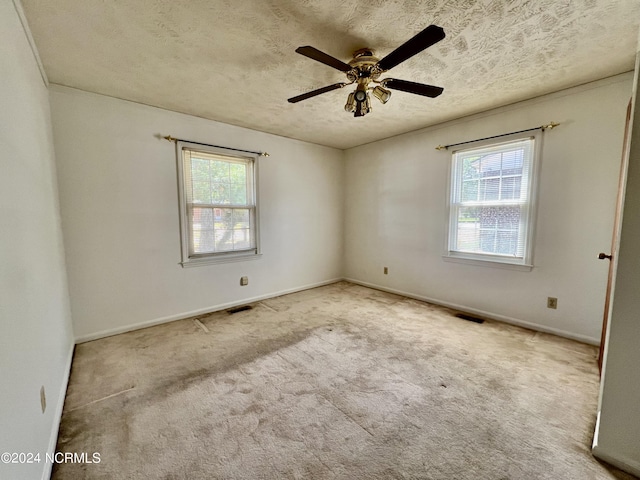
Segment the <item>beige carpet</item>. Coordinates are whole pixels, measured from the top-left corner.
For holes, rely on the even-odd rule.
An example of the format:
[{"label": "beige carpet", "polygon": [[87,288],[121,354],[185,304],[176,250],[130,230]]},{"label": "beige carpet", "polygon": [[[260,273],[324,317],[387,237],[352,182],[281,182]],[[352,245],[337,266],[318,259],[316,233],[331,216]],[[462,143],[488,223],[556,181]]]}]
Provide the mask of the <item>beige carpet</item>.
[{"label": "beige carpet", "polygon": [[55,480],[102,479],[571,479],[627,478],[597,462],[590,453],[598,393],[598,377],[594,347],[490,321],[478,324],[456,318],[451,310],[343,282],[255,303],[252,310],[231,314],[220,312],[199,318],[200,324],[190,319],[77,345],[58,443],[58,451],[100,453],[100,464],[59,464],[54,469]]}]

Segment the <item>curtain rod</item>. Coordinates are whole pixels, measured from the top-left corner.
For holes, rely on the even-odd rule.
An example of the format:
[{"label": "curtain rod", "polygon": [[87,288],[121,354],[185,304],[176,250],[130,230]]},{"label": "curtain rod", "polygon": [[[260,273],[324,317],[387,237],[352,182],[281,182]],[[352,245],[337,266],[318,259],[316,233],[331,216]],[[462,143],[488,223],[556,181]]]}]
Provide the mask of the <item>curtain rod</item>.
[{"label": "curtain rod", "polygon": [[171,142],[176,142],[181,141],[204,146],[208,146],[213,147],[242,152],[255,154],[266,157],[271,156],[266,152],[262,152],[252,151],[234,148],[226,147],[223,146],[204,143],[187,140],[175,138],[168,135],[169,136],[162,137]]},{"label": "curtain rod", "polygon": [[479,141],[492,139],[531,131],[540,130],[552,129],[556,127],[561,124],[552,121],[548,124],[536,127],[513,132],[492,136],[453,144],[445,145],[440,145],[434,148],[437,150],[445,150],[451,147],[462,145]]}]

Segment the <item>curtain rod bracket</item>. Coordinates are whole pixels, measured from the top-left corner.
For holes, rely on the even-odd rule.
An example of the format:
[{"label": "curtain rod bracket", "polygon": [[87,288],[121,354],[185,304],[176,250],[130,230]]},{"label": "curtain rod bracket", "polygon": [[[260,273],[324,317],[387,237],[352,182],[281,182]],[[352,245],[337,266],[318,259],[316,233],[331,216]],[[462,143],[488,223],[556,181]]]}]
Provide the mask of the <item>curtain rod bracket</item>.
[{"label": "curtain rod bracket", "polygon": [[200,145],[213,147],[220,148],[242,152],[249,153],[257,154],[257,155],[265,157],[269,157],[271,155],[267,152],[259,152],[246,150],[227,147],[216,145],[203,143],[180,139],[168,135],[166,136],[162,137],[168,141],[177,143],[179,141]]}]

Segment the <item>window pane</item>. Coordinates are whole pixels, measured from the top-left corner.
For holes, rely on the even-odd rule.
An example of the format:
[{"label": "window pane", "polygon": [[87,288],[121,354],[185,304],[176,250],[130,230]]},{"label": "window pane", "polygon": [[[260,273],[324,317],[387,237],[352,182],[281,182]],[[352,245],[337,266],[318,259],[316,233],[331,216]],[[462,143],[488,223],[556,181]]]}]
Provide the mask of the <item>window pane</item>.
[{"label": "window pane", "polygon": [[230,164],[228,162],[213,160],[215,161],[211,161],[211,180],[214,182],[220,182],[229,183],[229,168]]},{"label": "window pane", "polygon": [[228,208],[220,209],[220,215],[215,217],[215,226],[216,230],[221,229],[227,230],[233,228],[233,210]]},{"label": "window pane", "polygon": [[481,229],[479,233],[480,233],[480,243],[479,241],[480,246],[479,251],[485,253],[495,253],[495,230],[491,230]]},{"label": "window pane", "polygon": [[480,159],[480,168],[482,176],[483,177],[498,175],[501,169],[501,154],[490,154],[485,156]]},{"label": "window pane", "polygon": [[230,166],[230,182],[235,183],[242,184],[246,186],[247,174],[247,168],[246,164],[239,164],[231,163]]},{"label": "window pane", "polygon": [[522,174],[524,155],[524,151],[523,147],[518,149],[502,153],[502,174],[505,175],[518,174]]},{"label": "window pane", "polygon": [[195,254],[212,253],[252,248],[253,244],[250,220],[250,209],[214,208],[202,208],[194,207],[192,211],[191,219],[192,227],[192,247]]},{"label": "window pane", "polygon": [[211,193],[212,203],[217,204],[231,204],[231,191],[229,183],[216,183],[212,185],[212,191]]},{"label": "window pane", "polygon": [[239,205],[243,205],[247,203],[247,193],[246,184],[231,184],[230,189],[230,198],[231,204]]},{"label": "window pane", "polygon": [[211,188],[209,182],[199,182],[194,181],[192,184],[193,190],[193,203],[210,204],[211,202]]},{"label": "window pane", "polygon": [[502,229],[506,229],[515,230],[519,229],[520,221],[520,207],[516,206],[506,206],[502,207],[495,207],[492,209],[497,220],[497,228]]},{"label": "window pane", "polygon": [[497,224],[497,220],[496,209],[491,207],[478,207],[478,213],[480,220],[480,226],[483,228],[495,228]]},{"label": "window pane", "polygon": [[202,230],[199,232],[194,231],[194,253],[209,253],[214,251],[214,230]]},{"label": "window pane", "polygon": [[496,233],[495,253],[500,254],[507,255],[511,255],[515,256],[517,254],[518,232],[517,230],[498,230]]},{"label": "window pane", "polygon": [[247,249],[251,247],[250,229],[246,228],[247,229],[237,229],[233,231],[234,249]]},{"label": "window pane", "polygon": [[488,201],[520,199],[521,189],[521,178],[523,169],[525,150],[523,146],[514,149],[501,152],[494,152],[483,155],[472,155],[461,158],[461,183],[460,202],[479,201]]},{"label": "window pane", "polygon": [[478,190],[479,182],[476,180],[468,180],[462,182],[461,202],[470,201],[478,201]]},{"label": "window pane", "polygon": [[480,224],[479,211],[479,207],[461,207],[458,213],[457,226],[458,224],[457,235],[457,243],[456,250],[467,251],[479,251],[479,230]]},{"label": "window pane", "polygon": [[476,207],[460,207],[458,212],[457,227],[457,243],[455,250],[468,252],[493,254],[510,255],[516,256],[518,252],[518,242],[520,234],[520,216],[521,210],[520,206],[480,206]]},{"label": "window pane", "polygon": [[216,251],[224,251],[233,249],[233,230],[215,230],[215,245]]},{"label": "window pane", "polygon": [[200,208],[194,207],[192,210],[192,224],[194,229],[213,229],[213,210],[209,208]]},{"label": "window pane", "polygon": [[234,209],[233,218],[234,224],[234,228],[238,229],[243,228],[250,228],[250,213],[249,209]]},{"label": "window pane", "polygon": [[462,166],[462,178],[465,180],[471,180],[479,178],[479,164],[480,156],[474,156],[472,157],[468,157],[463,159]]},{"label": "window pane", "polygon": [[513,177],[507,177],[502,179],[502,185],[500,198],[503,200],[520,199],[521,189],[521,176],[515,176]]},{"label": "window pane", "polygon": [[203,208],[194,208],[192,211],[192,229],[193,233],[192,242],[194,253],[206,253],[214,250],[214,240],[213,235],[214,229],[213,212],[211,209]]},{"label": "window pane", "polygon": [[210,168],[210,164],[209,160],[191,157],[191,174],[193,182],[209,182]]},{"label": "window pane", "polygon": [[497,200],[499,199],[500,182],[500,178],[489,178],[480,180],[480,188],[479,199],[484,201]]}]

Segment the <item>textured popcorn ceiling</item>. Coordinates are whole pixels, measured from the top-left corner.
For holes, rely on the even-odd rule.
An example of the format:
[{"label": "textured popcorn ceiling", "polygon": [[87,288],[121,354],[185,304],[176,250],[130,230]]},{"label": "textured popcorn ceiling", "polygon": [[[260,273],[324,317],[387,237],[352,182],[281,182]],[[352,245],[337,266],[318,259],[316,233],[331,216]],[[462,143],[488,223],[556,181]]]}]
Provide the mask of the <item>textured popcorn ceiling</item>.
[{"label": "textured popcorn ceiling", "polygon": [[[633,69],[640,19],[640,0],[195,0],[21,0],[47,74],[51,82],[298,139],[341,148],[351,147]],[[358,119],[343,110],[349,86],[293,105],[286,98],[346,79],[343,73],[294,53],[297,46],[310,45],[348,62],[354,50],[364,47],[374,48],[381,58],[431,23],[444,27],[446,39],[391,70],[387,76],[440,86],[446,90],[437,100],[396,91],[385,106],[372,97],[373,112]]]}]

